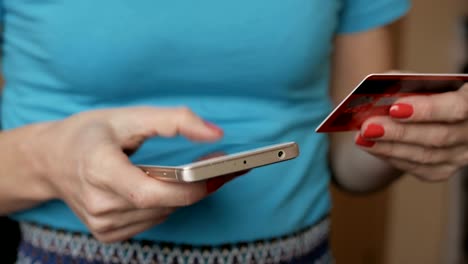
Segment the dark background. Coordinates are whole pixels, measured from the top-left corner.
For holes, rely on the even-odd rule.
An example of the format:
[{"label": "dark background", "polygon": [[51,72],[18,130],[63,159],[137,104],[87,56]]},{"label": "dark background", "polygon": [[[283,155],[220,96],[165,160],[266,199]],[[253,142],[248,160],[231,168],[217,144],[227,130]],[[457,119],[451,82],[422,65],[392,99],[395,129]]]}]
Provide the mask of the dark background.
[{"label": "dark background", "polygon": [[0,258],[2,263],[14,263],[16,259],[16,253],[20,238],[20,233],[19,228],[17,223],[5,217],[0,217]]}]

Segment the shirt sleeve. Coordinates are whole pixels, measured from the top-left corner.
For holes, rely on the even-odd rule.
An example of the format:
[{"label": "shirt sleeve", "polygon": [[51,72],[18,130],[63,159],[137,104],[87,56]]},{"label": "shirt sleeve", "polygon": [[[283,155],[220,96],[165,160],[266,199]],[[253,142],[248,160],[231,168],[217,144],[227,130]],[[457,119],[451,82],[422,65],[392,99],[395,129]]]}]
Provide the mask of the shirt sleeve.
[{"label": "shirt sleeve", "polygon": [[342,6],[340,14],[340,21],[338,27],[337,32],[342,34],[359,32],[368,30],[388,24],[395,21],[407,13],[411,5],[409,0],[342,0]]}]

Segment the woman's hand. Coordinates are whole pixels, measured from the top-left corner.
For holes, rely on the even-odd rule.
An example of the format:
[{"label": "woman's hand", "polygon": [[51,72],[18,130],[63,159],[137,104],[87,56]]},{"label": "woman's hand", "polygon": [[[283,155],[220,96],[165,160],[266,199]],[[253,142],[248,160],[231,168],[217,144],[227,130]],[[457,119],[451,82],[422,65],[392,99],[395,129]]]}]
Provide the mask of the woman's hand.
[{"label": "woman's hand", "polygon": [[433,181],[447,179],[468,164],[468,84],[464,84],[459,90],[445,93],[426,96],[412,96],[399,99],[390,109],[390,116],[381,116],[369,118],[363,125],[360,132],[356,138],[356,144],[370,153],[380,157],[399,169],[414,175],[421,179]]},{"label": "woman's hand", "polygon": [[[156,136],[173,137],[180,134],[192,140],[203,141],[214,141],[222,138],[222,130],[202,120],[186,108],[161,108],[139,107],[85,112],[73,116],[67,119],[47,124],[33,140],[26,142],[26,146],[30,151],[30,159],[50,187],[53,197],[65,201],[86,225],[97,239],[104,242],[111,242],[123,240],[162,222],[178,207],[191,205],[208,195],[212,191],[224,183],[218,179],[216,183],[203,182],[186,184],[161,181],[149,177],[130,162],[126,153],[133,152],[148,138]],[[231,179],[227,177],[224,181]]]}]

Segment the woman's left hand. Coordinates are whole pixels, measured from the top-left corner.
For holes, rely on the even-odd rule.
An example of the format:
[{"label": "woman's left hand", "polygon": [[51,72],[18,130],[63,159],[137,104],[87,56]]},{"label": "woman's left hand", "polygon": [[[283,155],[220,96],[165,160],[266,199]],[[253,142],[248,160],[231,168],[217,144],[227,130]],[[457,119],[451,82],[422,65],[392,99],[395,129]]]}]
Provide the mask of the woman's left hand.
[{"label": "woman's left hand", "polygon": [[413,96],[402,98],[395,102],[390,109],[390,115],[372,117],[365,121],[356,139],[356,144],[368,152],[387,161],[396,168],[411,174],[421,179],[433,181],[446,179],[453,175],[468,164],[468,82],[456,91],[424,96]]}]

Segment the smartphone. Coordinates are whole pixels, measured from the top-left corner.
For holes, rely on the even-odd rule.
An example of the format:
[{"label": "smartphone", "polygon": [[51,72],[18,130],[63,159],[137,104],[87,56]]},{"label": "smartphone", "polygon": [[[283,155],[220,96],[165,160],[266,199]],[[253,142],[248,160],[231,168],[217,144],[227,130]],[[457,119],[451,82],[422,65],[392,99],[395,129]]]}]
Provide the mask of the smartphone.
[{"label": "smartphone", "polygon": [[210,158],[188,164],[177,166],[163,166],[141,165],[136,165],[140,168],[148,175],[155,178],[165,180],[179,182],[194,182],[206,180],[211,178],[244,171],[255,168],[289,160],[296,158],[299,154],[299,146],[294,142],[286,142],[288,143],[275,144],[227,155]]},{"label": "smartphone", "polygon": [[316,129],[316,132],[341,132],[346,131],[359,130],[363,122],[371,116],[388,115],[390,107],[398,99],[406,96],[417,95],[429,95],[457,90],[462,87],[464,83],[468,82],[468,74],[372,74],[365,77],[362,81],[323,121]]}]

